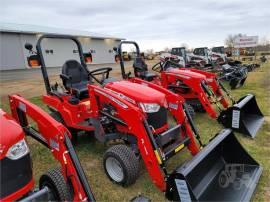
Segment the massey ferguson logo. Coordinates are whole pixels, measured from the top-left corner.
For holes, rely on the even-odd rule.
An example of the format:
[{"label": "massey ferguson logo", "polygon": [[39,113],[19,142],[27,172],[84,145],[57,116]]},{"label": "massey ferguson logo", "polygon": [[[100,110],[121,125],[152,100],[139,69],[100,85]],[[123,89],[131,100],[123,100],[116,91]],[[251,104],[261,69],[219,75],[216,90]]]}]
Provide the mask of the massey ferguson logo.
[{"label": "massey ferguson logo", "polygon": [[103,92],[99,90],[95,89],[95,91],[103,95],[111,100],[117,104],[125,109],[129,108],[128,107],[127,105],[117,99],[110,95]]}]

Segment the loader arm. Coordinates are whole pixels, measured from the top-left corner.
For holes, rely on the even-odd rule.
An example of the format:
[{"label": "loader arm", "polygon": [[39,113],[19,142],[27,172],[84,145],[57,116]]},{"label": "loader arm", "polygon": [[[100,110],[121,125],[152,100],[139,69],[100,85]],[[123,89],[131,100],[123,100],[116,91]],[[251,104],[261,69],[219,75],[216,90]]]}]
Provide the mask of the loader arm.
[{"label": "loader arm", "polygon": [[182,124],[186,130],[187,131],[185,131],[190,139],[190,143],[188,147],[191,153],[194,155],[199,152],[199,148],[197,146],[194,136],[194,134],[201,147],[203,145],[201,142],[200,137],[195,126],[195,125],[188,115],[186,115],[189,111],[185,109],[184,105],[185,101],[184,98],[160,86],[144,80],[137,78],[130,78],[129,81],[149,86],[150,87],[165,94],[168,105],[169,110],[176,119],[178,124]]},{"label": "loader arm", "polygon": [[181,81],[190,88],[192,89],[192,96],[190,97],[197,97],[202,105],[203,107],[212,118],[216,119],[218,115],[218,114],[215,109],[212,105],[213,102],[218,103],[214,100],[211,100],[212,94],[211,96],[211,92],[207,92],[203,87],[201,79],[191,79],[187,77],[183,77],[183,76],[177,74],[164,71],[161,74],[162,87],[169,89],[173,84],[173,87],[177,94],[177,81],[179,80]]},{"label": "loader arm", "polygon": [[[220,97],[220,102],[223,106],[224,108],[228,108],[229,104],[225,97],[223,90],[223,88],[222,88],[217,80],[218,79],[215,73],[208,72],[192,68],[189,68],[189,72],[190,71],[202,74],[206,76],[207,77],[207,81],[208,85],[210,85],[213,91],[217,97]],[[228,93],[226,92],[225,93],[228,97]],[[230,97],[229,97],[230,99],[232,98]]]},{"label": "loader arm", "polygon": [[[32,137],[50,149],[54,157],[61,165],[62,174],[65,178],[66,182],[70,185],[73,190],[74,196],[73,201],[96,201],[93,195],[85,175],[75,151],[71,143],[70,139],[71,135],[67,129],[60,123],[55,120],[49,115],[44,111],[37,106],[31,103],[22,97],[18,95],[10,95],[9,99],[12,115],[15,119],[22,127],[27,135]],[[35,121],[37,130],[28,123],[28,117]]]}]

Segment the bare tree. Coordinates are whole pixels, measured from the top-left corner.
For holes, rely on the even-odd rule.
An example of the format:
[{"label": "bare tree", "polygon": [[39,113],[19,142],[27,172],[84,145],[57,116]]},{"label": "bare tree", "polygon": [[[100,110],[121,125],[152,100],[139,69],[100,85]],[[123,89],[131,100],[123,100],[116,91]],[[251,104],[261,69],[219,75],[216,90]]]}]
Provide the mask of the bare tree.
[{"label": "bare tree", "polygon": [[238,37],[244,36],[246,35],[240,33],[238,34],[229,34],[225,40],[225,44],[228,48],[232,48],[234,46],[234,42],[237,36]]},{"label": "bare tree", "polygon": [[270,44],[270,39],[267,38],[267,36],[263,36],[260,40],[260,43],[259,44],[263,46],[266,46]]}]

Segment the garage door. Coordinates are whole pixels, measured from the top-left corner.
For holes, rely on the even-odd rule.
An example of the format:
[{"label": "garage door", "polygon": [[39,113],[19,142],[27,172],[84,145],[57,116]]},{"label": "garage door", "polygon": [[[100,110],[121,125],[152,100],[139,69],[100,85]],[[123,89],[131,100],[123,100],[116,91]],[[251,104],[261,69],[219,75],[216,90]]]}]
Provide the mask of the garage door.
[{"label": "garage door", "polygon": [[7,33],[0,33],[0,69],[2,70],[19,69],[23,69],[26,67],[25,66],[22,43],[21,43],[19,34]]}]

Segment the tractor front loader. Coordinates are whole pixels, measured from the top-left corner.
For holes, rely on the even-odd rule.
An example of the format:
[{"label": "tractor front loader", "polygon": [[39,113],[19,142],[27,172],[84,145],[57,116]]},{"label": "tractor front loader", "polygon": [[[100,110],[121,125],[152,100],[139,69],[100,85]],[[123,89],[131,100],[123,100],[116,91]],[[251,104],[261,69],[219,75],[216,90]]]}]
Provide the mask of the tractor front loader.
[{"label": "tractor front loader", "polygon": [[[114,127],[108,125],[108,128],[117,128],[106,134],[106,138],[119,139],[123,143],[115,145],[108,149],[104,156],[104,166],[106,173],[111,180],[124,186],[134,183],[139,172],[136,158],[142,158],[146,168],[153,182],[161,191],[165,193],[167,199],[177,201],[193,200],[200,201],[219,201],[236,200],[245,201],[250,199],[262,172],[262,169],[256,161],[252,159],[237,140],[231,130],[227,129],[222,131],[206,146],[200,151],[200,144],[195,144],[199,140],[193,128],[192,119],[185,112],[185,103],[180,101],[177,95],[169,92],[166,96],[169,112],[176,118],[176,124],[161,132],[155,131],[149,123],[149,118],[140,108],[129,101],[129,99],[121,97],[113,91],[92,85],[88,85],[90,102],[97,106],[93,113],[98,117],[102,116],[106,116],[109,121],[114,123]],[[240,189],[236,190],[231,186],[224,188],[219,184],[220,176],[229,164],[241,164],[248,168],[250,179],[249,183],[250,187],[244,186]],[[170,158],[183,150],[187,147],[194,157],[182,165],[171,171],[167,169],[167,164]],[[135,79],[132,81],[144,86],[148,82],[142,83],[140,79]]]},{"label": "tractor front loader", "polygon": [[[160,73],[160,76],[152,72],[148,71],[147,66],[143,59],[140,56],[140,52],[138,44],[136,42],[122,41],[116,49],[121,57],[120,49],[121,51],[122,44],[133,44],[136,48],[137,56],[134,61],[133,67],[135,77],[148,81],[170,90],[184,98],[188,104],[192,106],[196,110],[200,111],[205,110],[212,118],[216,119],[227,128],[231,128],[235,131],[245,134],[254,138],[257,132],[263,123],[264,118],[258,106],[254,95],[249,94],[243,97],[239,100],[235,101],[230,94],[218,79],[214,73],[204,71],[191,68],[182,68],[170,60],[164,62],[160,62],[153,66],[152,70]],[[120,56],[120,62],[122,73],[122,77],[130,80],[130,73],[126,75],[123,61]]]},{"label": "tractor front loader", "polygon": [[[227,128],[231,128],[235,131],[245,134],[253,138],[255,137],[257,132],[264,122],[264,117],[257,104],[255,95],[249,94],[241,98],[237,101],[233,99],[229,92],[219,80],[215,73],[207,72],[200,70],[191,68],[187,69],[182,68],[176,69],[169,69],[161,72],[161,82],[163,86],[172,90],[184,97],[192,106],[196,107],[202,105],[204,110],[213,118],[217,119],[219,123],[223,124]],[[165,62],[170,64],[170,61]]]},{"label": "tractor front loader", "polygon": [[[48,114],[35,105],[26,100],[18,95],[11,95],[9,98],[12,117],[2,111],[1,114],[1,147],[3,146],[4,150],[1,154],[1,200],[6,201],[12,201],[16,200],[27,201],[95,201],[94,197],[75,151],[70,141],[71,135],[67,129],[60,123],[55,120]],[[52,169],[45,174],[41,176],[39,183],[39,190],[34,190],[34,183],[31,159],[29,153],[29,149],[25,140],[25,135],[32,137],[51,151],[56,161],[60,162],[60,168]],[[18,136],[20,141],[9,148],[8,144],[12,143]],[[36,127],[32,127],[28,121],[30,117],[36,123]],[[8,136],[6,131],[9,131]]]}]

